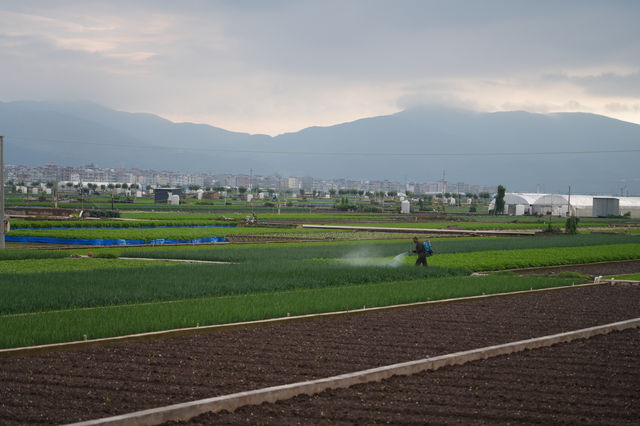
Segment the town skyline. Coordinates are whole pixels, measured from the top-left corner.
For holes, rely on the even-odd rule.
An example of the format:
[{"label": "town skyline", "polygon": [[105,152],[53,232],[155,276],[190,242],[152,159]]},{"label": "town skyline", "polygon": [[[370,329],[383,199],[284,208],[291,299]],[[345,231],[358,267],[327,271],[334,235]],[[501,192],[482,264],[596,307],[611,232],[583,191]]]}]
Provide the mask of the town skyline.
[{"label": "town skyline", "polygon": [[66,182],[81,183],[116,183],[137,184],[143,187],[197,187],[202,188],[223,187],[236,188],[240,187],[253,188],[291,190],[295,192],[301,190],[328,193],[332,189],[354,189],[375,192],[410,192],[415,194],[458,193],[468,193],[477,194],[485,192],[494,193],[498,185],[480,185],[462,182],[448,182],[445,177],[435,182],[420,182],[412,181],[402,182],[391,180],[332,178],[321,178],[310,176],[265,175],[254,173],[250,168],[249,173],[192,173],[176,171],[129,168],[101,168],[95,162],[82,167],[46,163],[40,166],[5,165],[6,182],[11,182],[15,185],[21,182],[28,183]]}]

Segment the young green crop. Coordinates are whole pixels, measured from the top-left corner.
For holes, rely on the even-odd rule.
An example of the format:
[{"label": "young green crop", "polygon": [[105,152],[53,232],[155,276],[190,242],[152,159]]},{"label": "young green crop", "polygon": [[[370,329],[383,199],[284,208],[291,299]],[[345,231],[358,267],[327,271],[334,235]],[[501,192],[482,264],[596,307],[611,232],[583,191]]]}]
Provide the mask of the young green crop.
[{"label": "young green crop", "polygon": [[[145,257],[242,262],[279,258],[292,260],[320,258],[328,259],[345,258],[371,258],[395,256],[402,253],[408,253],[416,247],[408,238],[401,240],[369,241],[365,242],[326,242],[304,243],[259,244],[220,246],[147,248],[128,248],[116,249],[121,256],[132,257]],[[640,243],[640,239],[634,236],[586,234],[573,236],[561,235],[554,237],[536,237],[440,238],[431,240],[437,257],[444,254],[477,252],[475,251],[517,250],[538,248],[569,247]]]},{"label": "young green crop", "polygon": [[167,300],[305,288],[348,285],[366,283],[416,279],[454,275],[468,275],[469,271],[460,269],[434,268],[426,271],[415,268],[393,268],[382,265],[364,268],[310,261],[294,262],[284,259],[271,259],[260,262],[249,262],[242,264],[187,264],[175,262],[168,263],[153,261],[124,261],[120,259],[50,259],[46,260],[14,261],[0,262],[0,314],[19,313]]},{"label": "young green crop", "polygon": [[80,229],[89,228],[130,228],[163,227],[212,226],[229,227],[237,225],[234,222],[222,221],[210,215],[204,215],[206,217],[177,220],[151,220],[129,221],[107,220],[83,221],[54,221],[44,220],[40,221],[20,220],[12,220],[11,225],[12,229],[41,229],[54,230],[54,228],[76,228]]},{"label": "young green crop", "polygon": [[512,250],[491,251],[449,254],[445,254],[429,258],[429,265],[444,267],[458,267],[470,269],[477,271],[488,271],[521,268],[576,264],[634,259],[640,259],[640,244],[618,244],[613,245],[549,248],[544,249]]},{"label": "young green crop", "polygon": [[334,287],[328,287],[264,293],[150,303],[48,312],[41,312],[22,315],[2,315],[0,323],[0,347],[5,348],[81,340],[86,336],[91,339],[170,329],[229,323],[360,308],[487,294],[577,284],[583,281],[575,278],[517,277],[501,276],[440,278]]}]

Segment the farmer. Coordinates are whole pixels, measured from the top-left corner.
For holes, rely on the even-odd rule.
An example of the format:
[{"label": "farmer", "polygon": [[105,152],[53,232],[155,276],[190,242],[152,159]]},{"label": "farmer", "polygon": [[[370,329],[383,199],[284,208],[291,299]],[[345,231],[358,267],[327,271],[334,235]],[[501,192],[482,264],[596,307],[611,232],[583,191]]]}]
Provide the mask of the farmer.
[{"label": "farmer", "polygon": [[418,237],[414,235],[413,241],[416,245],[416,247],[414,251],[412,251],[418,255],[415,265],[416,266],[423,265],[421,266],[427,267],[427,259],[426,261],[427,254],[426,249],[423,243],[419,241]]}]

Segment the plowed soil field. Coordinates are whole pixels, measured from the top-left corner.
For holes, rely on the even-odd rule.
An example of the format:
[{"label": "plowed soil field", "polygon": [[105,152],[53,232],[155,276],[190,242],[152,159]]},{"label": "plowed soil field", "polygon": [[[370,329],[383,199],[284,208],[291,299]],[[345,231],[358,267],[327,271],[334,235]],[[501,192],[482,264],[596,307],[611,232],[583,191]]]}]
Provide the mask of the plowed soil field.
[{"label": "plowed soil field", "polygon": [[[181,402],[324,377],[438,355],[640,317],[640,286],[601,285],[594,286],[430,305],[398,310],[357,314],[311,321],[283,323],[276,325],[130,343],[115,344],[103,347],[0,359],[0,424],[57,424],[98,418]],[[517,381],[519,376],[512,371],[506,381]],[[637,366],[637,344],[632,352]],[[522,398],[523,408],[531,403]]]},{"label": "plowed soil field", "polygon": [[380,382],[357,385],[347,389],[329,390],[313,396],[304,395],[276,403],[243,407],[232,413],[205,414],[191,420],[189,425],[283,425],[388,424],[455,424],[476,425],[499,424],[588,424],[638,425],[640,416],[640,330],[635,329],[564,344],[408,376],[397,376]]}]

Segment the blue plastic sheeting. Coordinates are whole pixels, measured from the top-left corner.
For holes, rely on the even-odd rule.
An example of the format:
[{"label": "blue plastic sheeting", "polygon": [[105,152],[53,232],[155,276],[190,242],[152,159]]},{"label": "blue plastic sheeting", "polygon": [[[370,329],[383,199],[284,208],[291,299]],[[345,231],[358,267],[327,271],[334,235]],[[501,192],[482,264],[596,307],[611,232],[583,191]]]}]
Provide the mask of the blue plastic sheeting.
[{"label": "blue plastic sheeting", "polygon": [[208,237],[189,240],[159,239],[147,241],[143,240],[106,239],[79,239],[61,238],[39,237],[13,236],[6,236],[5,239],[8,242],[18,242],[29,243],[52,244],[82,245],[105,246],[148,245],[177,244],[190,244],[220,242],[226,242],[226,237]]},{"label": "blue plastic sheeting", "polygon": [[11,230],[74,230],[97,229],[108,229],[112,230],[127,229],[154,229],[169,228],[173,229],[184,228],[218,228],[237,227],[237,225],[208,225],[186,226],[176,226],[136,227],[58,227],[36,228],[21,228],[12,227]]}]

